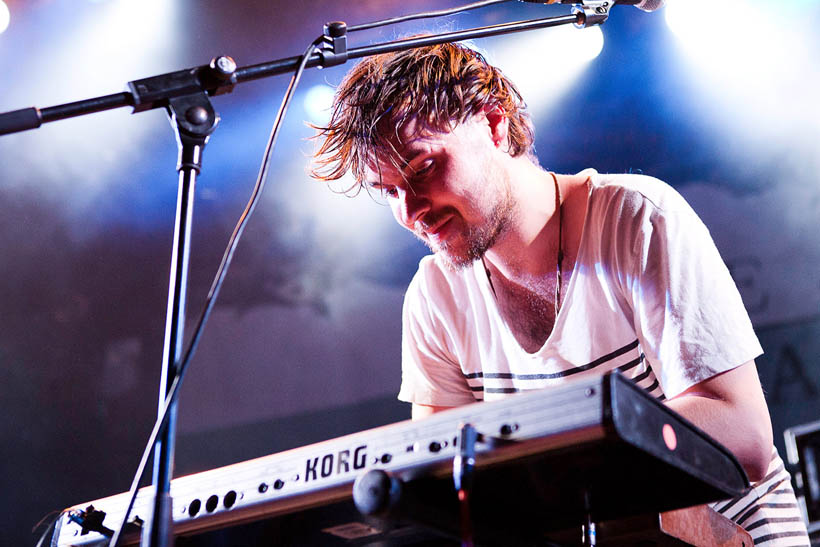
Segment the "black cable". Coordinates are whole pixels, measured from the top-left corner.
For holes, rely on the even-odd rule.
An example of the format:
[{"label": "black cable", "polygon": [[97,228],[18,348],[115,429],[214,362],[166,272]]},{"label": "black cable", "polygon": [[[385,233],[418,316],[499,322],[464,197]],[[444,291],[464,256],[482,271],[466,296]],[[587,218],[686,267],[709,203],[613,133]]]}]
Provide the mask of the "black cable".
[{"label": "black cable", "polygon": [[46,547],[48,540],[49,536],[53,534],[54,530],[56,530],[56,525],[64,512],[57,510],[51,512],[46,515],[36,524],[32,530],[32,533],[35,533],[38,527],[48,522],[48,524],[44,531],[40,536],[40,538],[35,547]]},{"label": "black cable", "polygon": [[390,25],[413,20],[425,18],[440,17],[487,6],[497,4],[508,2],[513,0],[484,0],[459,7],[434,11],[425,12],[396,17],[348,27],[348,32],[354,32],[382,26]]},{"label": "black cable", "polygon": [[[117,547],[138,493],[138,487],[157,437],[164,426],[168,410],[175,400],[191,359],[197,347],[206,323],[212,311],[226,276],[240,238],[252,214],[256,208],[265,185],[269,168],[271,153],[277,141],[282,121],[292,99],[294,91],[312,54],[325,40],[325,36],[320,36],[310,44],[300,58],[299,64],[290,81],[267,142],[261,166],[251,196],[232,233],[213,281],[204,306],[188,347],[181,361],[175,364],[178,372],[168,391],[160,416],[156,421],[150,435],[129,492],[129,502],[124,515],[109,543],[109,547]],[[455,8],[414,14],[348,27],[348,33],[423,18],[438,17],[511,1],[512,0],[485,0]]]},{"label": "black cable", "polygon": [[184,357],[176,368],[178,372],[168,392],[160,416],[155,423],[131,486],[128,506],[120,524],[109,542],[109,547],[117,547],[123,530],[134,504],[138,490],[138,486],[146,467],[152,449],[159,433],[165,425],[168,410],[175,400],[185,373],[201,337],[206,322],[212,311],[230,265],[239,240],[248,222],[258,203],[266,182],[272,151],[278,138],[283,119],[308,60],[314,51],[324,40],[324,36],[320,36],[305,50],[300,59],[300,64],[291,79],[271,130],[264,153],[263,160],[250,198],[234,229],[214,278],[203,309]]}]

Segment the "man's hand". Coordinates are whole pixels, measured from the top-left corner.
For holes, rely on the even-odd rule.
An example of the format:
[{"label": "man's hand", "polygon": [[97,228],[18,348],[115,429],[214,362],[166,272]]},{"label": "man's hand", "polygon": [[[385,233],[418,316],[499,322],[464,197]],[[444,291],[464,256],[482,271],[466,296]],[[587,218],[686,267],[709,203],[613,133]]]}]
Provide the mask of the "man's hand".
[{"label": "man's hand", "polygon": [[771,459],[772,445],[772,429],[771,422],[754,361],[749,361],[741,366],[717,375],[693,386],[677,396],[667,401],[667,405],[688,419],[730,450],[740,462],[752,483],[764,478]]}]

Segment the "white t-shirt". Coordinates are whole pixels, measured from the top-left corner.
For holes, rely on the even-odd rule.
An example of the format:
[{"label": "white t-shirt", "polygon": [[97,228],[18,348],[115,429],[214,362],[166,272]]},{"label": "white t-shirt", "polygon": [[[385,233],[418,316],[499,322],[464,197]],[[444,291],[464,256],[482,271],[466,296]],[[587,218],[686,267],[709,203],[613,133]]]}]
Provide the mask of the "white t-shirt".
[{"label": "white t-shirt", "polygon": [[424,257],[407,292],[403,312],[403,376],[400,400],[430,405],[455,406],[484,399],[491,400],[512,392],[543,388],[583,374],[599,374],[621,366],[653,394],[673,397],[698,382],[756,358],[762,351],[734,283],[705,226],[677,192],[657,179],[638,175],[599,175],[590,169],[591,186],[587,213],[576,261],[554,329],[540,350],[530,355],[520,346],[501,316],[481,260],[459,272],[451,272],[433,256]]},{"label": "white t-shirt", "polygon": [[[501,316],[481,260],[460,271],[452,272],[433,255],[423,258],[406,294],[403,311],[402,382],[399,400],[426,405],[455,406],[503,397],[510,393],[545,388],[585,374],[600,374],[617,368],[658,399],[672,398],[697,383],[754,359],[763,353],[736,287],[704,224],[676,191],[657,179],[640,175],[603,175],[587,170],[591,183],[586,217],[577,257],[553,331],[539,350],[532,354],[523,350]],[[746,527],[762,521],[749,531],[757,538],[787,533],[794,546],[806,537],[796,506],[763,515],[757,499],[770,487],[768,502],[777,490],[780,504],[796,502],[782,463],[775,452],[769,475],[751,493],[724,509],[729,518],[745,518]],[[771,529],[771,518],[787,519]],[[791,535],[790,528],[801,529],[803,536]]]}]

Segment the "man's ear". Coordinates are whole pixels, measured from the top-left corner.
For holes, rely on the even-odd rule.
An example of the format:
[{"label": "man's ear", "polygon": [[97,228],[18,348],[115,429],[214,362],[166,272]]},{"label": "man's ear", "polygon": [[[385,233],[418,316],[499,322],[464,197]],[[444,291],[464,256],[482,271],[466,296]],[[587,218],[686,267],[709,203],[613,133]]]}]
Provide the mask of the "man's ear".
[{"label": "man's ear", "polygon": [[488,105],[484,107],[484,113],[488,122],[491,137],[495,146],[505,151],[509,149],[508,137],[509,121],[501,106],[497,105]]}]

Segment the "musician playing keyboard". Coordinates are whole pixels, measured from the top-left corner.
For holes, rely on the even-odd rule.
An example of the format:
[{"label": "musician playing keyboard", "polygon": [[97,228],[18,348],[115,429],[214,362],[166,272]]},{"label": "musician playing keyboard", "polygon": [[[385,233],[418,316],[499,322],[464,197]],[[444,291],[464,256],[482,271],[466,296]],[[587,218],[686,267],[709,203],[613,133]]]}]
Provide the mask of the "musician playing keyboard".
[{"label": "musician playing keyboard", "polygon": [[771,423],[753,359],[763,353],[735,285],[704,224],[674,188],[650,176],[601,174],[591,169],[570,175],[553,173],[540,167],[533,149],[533,127],[515,85],[475,51],[460,45],[448,44],[370,57],[354,67],[339,87],[329,125],[320,129],[314,176],[334,181],[351,171],[358,186],[386,198],[397,221],[429,246],[433,254],[423,258],[406,294],[403,311],[402,382],[399,398],[411,403],[414,418],[459,405],[556,385],[572,378],[617,369],[731,449],[755,485],[744,498],[714,503],[713,508],[743,526],[759,545],[808,545],[808,539],[783,462],[773,447]]}]

